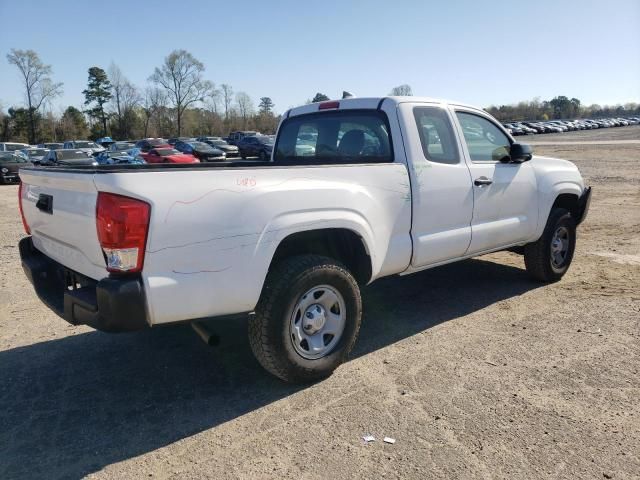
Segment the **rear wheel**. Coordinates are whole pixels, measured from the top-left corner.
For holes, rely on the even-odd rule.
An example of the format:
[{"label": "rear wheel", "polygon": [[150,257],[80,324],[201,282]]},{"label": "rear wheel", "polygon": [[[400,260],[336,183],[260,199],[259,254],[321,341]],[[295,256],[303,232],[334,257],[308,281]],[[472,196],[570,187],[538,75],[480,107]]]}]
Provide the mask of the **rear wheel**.
[{"label": "rear wheel", "polygon": [[536,279],[545,282],[554,282],[560,280],[567,271],[572,261],[576,240],[576,223],[570,212],[563,208],[554,208],[550,213],[544,232],[538,241],[526,245],[524,251],[524,258],[527,272]]},{"label": "rear wheel", "polygon": [[260,151],[259,155],[259,159],[262,161],[266,161],[267,157],[265,151]]},{"label": "rear wheel", "polygon": [[249,320],[249,336],[251,347],[260,364],[269,372],[287,382],[298,383],[314,381],[328,376],[346,359],[356,340],[361,323],[362,307],[359,288],[355,279],[341,264],[330,258],[313,255],[289,257],[273,269],[268,276],[254,316]]}]

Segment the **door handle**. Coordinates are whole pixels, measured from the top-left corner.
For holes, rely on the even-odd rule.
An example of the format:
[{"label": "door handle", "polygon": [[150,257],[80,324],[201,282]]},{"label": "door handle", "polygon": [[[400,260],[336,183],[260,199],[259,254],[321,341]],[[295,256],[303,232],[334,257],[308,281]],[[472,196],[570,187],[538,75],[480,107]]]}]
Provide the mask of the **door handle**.
[{"label": "door handle", "polygon": [[477,186],[483,186],[490,185],[493,183],[492,179],[490,179],[484,176],[478,177],[480,178],[475,179],[474,184]]}]

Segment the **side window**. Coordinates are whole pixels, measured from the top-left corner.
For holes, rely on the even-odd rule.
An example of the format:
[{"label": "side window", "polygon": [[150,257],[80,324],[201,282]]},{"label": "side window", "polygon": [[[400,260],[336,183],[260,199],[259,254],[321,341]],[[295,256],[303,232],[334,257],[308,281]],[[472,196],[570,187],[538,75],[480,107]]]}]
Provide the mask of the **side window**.
[{"label": "side window", "polygon": [[415,107],[413,111],[425,157],[430,161],[447,164],[455,164],[459,163],[459,154],[453,129],[449,118],[446,111],[441,108],[435,107]]},{"label": "side window", "polygon": [[492,122],[480,116],[464,112],[456,112],[457,117],[462,129],[465,141],[472,161],[499,161],[506,156],[509,156],[511,143],[508,137]]}]

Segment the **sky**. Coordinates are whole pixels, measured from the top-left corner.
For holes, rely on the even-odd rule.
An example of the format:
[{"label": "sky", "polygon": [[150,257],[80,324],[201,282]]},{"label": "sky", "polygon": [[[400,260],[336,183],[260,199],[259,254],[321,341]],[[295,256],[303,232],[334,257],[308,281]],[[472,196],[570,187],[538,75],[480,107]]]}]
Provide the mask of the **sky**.
[{"label": "sky", "polygon": [[5,60],[11,48],[35,50],[44,62],[53,66],[53,80],[64,82],[64,94],[54,102],[54,111],[61,111],[68,105],[81,106],[89,66],[107,68],[113,61],[133,83],[143,88],[152,72],[173,49],[186,49],[205,65],[205,79],[248,93],[257,105],[260,96],[272,97],[277,113],[303,103],[320,91],[337,99],[345,89],[361,97],[387,95],[393,86],[409,84],[417,95],[457,100],[482,107],[561,95],[579,98],[583,104],[614,104],[640,101],[640,0],[539,0],[523,2],[514,0],[352,1],[258,1],[156,0],[150,1],[0,0],[0,104],[5,108],[24,104],[23,91],[17,69]]}]

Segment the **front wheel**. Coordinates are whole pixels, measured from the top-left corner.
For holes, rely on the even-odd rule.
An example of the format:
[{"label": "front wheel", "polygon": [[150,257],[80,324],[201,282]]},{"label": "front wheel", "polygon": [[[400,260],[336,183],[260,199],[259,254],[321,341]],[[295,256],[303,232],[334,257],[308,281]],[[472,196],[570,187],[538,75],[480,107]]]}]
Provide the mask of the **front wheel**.
[{"label": "front wheel", "polygon": [[309,382],[328,377],[347,357],[356,341],[362,318],[362,304],[358,284],[351,274],[343,265],[327,257],[312,255],[290,257],[283,261],[268,274],[263,291],[254,315],[249,319],[249,339],[254,355],[265,369],[282,380],[293,383]]},{"label": "front wheel", "polygon": [[546,283],[558,281],[568,270],[573,258],[576,241],[576,223],[570,212],[563,208],[554,208],[550,213],[542,236],[535,242],[526,245],[524,251],[524,258],[527,271],[532,277]]}]

